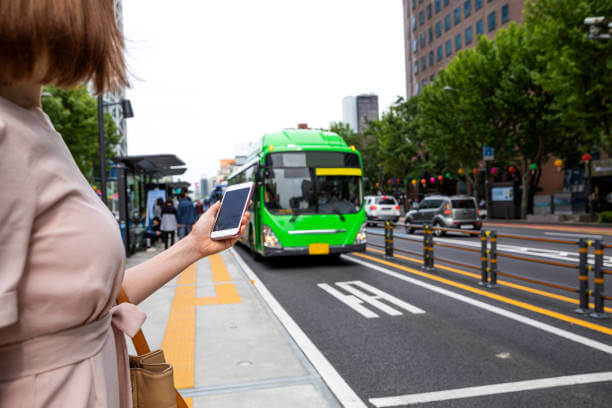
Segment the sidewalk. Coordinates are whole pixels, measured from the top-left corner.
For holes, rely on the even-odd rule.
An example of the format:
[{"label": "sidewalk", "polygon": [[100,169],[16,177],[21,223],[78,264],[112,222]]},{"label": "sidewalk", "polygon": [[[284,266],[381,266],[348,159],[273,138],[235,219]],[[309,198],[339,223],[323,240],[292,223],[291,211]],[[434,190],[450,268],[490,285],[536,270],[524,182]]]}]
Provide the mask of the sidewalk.
[{"label": "sidewalk", "polygon": [[[142,328],[152,349],[162,348],[168,361],[174,365],[175,384],[190,406],[211,408],[252,407],[280,408],[289,407],[336,407],[340,406],[318,374],[293,341],[259,294],[237,262],[232,252],[228,250],[220,254],[198,261],[138,306],[148,315]],[[128,259],[127,268],[134,266],[158,254],[162,248],[136,253]],[[130,354],[135,353],[130,344]]]}]

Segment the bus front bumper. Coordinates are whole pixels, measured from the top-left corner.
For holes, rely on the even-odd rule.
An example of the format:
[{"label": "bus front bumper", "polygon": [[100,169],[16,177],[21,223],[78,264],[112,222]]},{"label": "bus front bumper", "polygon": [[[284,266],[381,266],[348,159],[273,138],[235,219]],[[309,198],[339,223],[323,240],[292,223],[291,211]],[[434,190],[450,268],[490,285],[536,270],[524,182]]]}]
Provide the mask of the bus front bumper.
[{"label": "bus front bumper", "polygon": [[[310,255],[309,247],[284,247],[282,248],[264,248],[264,257],[272,257],[304,255]],[[342,245],[329,245],[329,254],[338,254],[354,252],[366,252],[366,243],[362,244]]]}]

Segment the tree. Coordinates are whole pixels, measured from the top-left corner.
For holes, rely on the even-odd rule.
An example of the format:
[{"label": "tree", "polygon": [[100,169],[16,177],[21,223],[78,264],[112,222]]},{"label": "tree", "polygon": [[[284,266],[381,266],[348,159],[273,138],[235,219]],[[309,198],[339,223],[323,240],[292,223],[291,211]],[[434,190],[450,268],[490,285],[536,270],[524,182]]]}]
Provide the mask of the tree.
[{"label": "tree", "polygon": [[538,50],[537,59],[542,68],[534,76],[534,81],[552,95],[552,110],[550,114],[561,122],[561,131],[568,133],[580,142],[580,149],[587,150],[594,145],[610,152],[612,117],[612,41],[589,38],[589,29],[584,23],[585,17],[603,16],[607,17],[604,27],[608,24],[612,15],[612,3],[608,0],[539,0],[525,3],[525,25],[533,47]]},{"label": "tree", "polygon": [[[99,174],[98,134],[97,113],[97,100],[89,94],[84,86],[78,86],[71,90],[67,90],[52,86],[46,86],[44,90],[46,94],[42,99],[42,108],[49,117],[55,128],[62,136],[80,170],[90,183],[94,183],[94,174]],[[117,127],[110,113],[105,113],[104,117],[105,135],[105,147],[107,160],[114,157],[115,153],[114,147],[119,143],[120,137]]]}]

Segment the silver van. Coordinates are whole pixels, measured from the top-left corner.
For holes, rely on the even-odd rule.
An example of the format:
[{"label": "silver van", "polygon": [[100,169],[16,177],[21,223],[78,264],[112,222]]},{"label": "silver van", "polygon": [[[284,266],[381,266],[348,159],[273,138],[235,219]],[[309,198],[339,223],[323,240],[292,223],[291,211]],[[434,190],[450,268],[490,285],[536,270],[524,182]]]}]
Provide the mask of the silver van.
[{"label": "silver van", "polygon": [[[411,233],[415,230],[409,225],[420,224],[428,224],[439,227],[465,229],[480,230],[482,225],[477,204],[474,197],[463,195],[447,196],[438,195],[425,197],[420,203],[414,205],[412,210],[407,213],[405,221],[407,233]],[[434,234],[437,236],[445,235],[445,231],[434,230]]]}]

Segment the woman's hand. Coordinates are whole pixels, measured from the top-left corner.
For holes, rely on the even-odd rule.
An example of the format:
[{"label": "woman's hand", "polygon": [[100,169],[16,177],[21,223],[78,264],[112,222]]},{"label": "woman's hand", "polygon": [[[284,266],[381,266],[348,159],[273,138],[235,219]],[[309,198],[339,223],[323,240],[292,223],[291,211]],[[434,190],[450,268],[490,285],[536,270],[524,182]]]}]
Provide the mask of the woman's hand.
[{"label": "woman's hand", "polygon": [[215,219],[220,207],[220,201],[212,206],[198,219],[191,232],[185,239],[190,240],[190,244],[193,245],[195,251],[199,254],[199,258],[211,255],[227,249],[236,243],[239,239],[246,231],[250,215],[247,212],[241,221],[239,237],[222,240],[212,240],[210,236],[214,223]]}]

